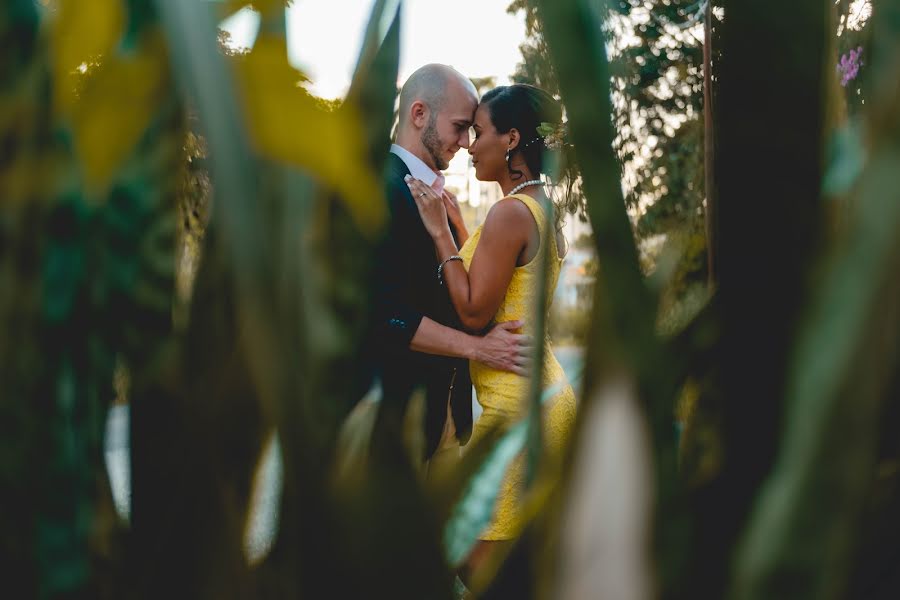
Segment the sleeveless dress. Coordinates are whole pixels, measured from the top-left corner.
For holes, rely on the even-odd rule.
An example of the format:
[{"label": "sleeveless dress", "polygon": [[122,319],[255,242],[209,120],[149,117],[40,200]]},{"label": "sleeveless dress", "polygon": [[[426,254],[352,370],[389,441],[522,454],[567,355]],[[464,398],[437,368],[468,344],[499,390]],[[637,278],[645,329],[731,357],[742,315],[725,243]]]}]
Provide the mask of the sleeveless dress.
[{"label": "sleeveless dress", "polygon": [[[470,371],[478,402],[484,409],[474,426],[470,443],[474,442],[498,425],[510,425],[523,419],[527,412],[529,379],[512,373],[495,370],[471,360]],[[543,389],[562,383],[561,390],[543,404],[543,443],[550,459],[560,459],[574,422],[576,407],[575,395],[562,368],[550,348],[549,336],[544,337]],[[492,521],[478,538],[484,540],[507,540],[517,537],[521,529],[521,502],[525,476],[524,456],[520,455],[511,464],[502,482]],[[526,322],[522,332],[534,336],[532,327],[542,249],[535,256],[527,265],[516,267],[505,296],[494,318],[494,323],[520,319]],[[547,305],[543,309],[548,312],[563,261],[554,247],[549,262]],[[512,197],[521,201],[529,208],[541,233],[542,242],[547,221],[541,204],[526,194],[517,194]],[[482,226],[478,226],[459,252],[468,271],[481,236]]]}]

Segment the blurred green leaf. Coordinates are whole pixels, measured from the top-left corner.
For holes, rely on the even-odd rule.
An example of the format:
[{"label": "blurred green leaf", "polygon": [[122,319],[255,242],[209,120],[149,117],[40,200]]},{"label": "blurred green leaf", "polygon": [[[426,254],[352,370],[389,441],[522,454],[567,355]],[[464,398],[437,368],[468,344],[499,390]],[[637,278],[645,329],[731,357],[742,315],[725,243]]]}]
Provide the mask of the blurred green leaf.
[{"label": "blurred green leaf", "polygon": [[624,371],[637,380],[638,397],[651,425],[659,528],[655,531],[660,567],[677,572],[677,561],[685,557],[682,546],[685,515],[675,510],[680,506],[681,484],[677,476],[677,445],[673,416],[678,379],[676,368],[657,336],[654,326],[658,300],[645,281],[639,265],[637,249],[622,190],[620,165],[613,152],[613,142],[616,136],[612,121],[611,79],[602,18],[612,3],[584,0],[542,0],[537,4],[544,26],[544,32],[568,116],[570,136],[583,177],[583,188],[600,268],[595,286],[589,346],[587,351],[582,410],[592,400],[594,387],[611,374]]},{"label": "blurred green leaf", "polygon": [[[347,103],[357,106],[363,118],[369,163],[375,173],[381,173],[388,153],[396,92],[400,52],[401,2],[390,2],[386,0],[378,0],[373,8],[364,38],[363,46],[347,96]],[[383,38],[379,35],[382,23],[386,16],[390,18],[389,26]],[[397,4],[393,13],[387,13],[389,4]],[[384,199],[372,198],[371,202],[384,202]]]},{"label": "blurred green leaf", "polygon": [[555,208],[549,196],[545,196],[541,204],[545,220],[541,233],[539,272],[536,281],[537,290],[534,296],[534,304],[530,322],[534,339],[540,341],[535,344],[532,358],[533,369],[530,377],[527,404],[530,413],[526,444],[526,459],[525,463],[526,489],[530,489],[534,482],[544,453],[544,421],[542,408],[544,401],[543,396],[545,359],[548,352],[547,324],[548,298],[552,296],[553,290],[549,289],[551,261],[556,262],[557,252],[556,227],[550,225],[555,222]]},{"label": "blurred green leaf", "polygon": [[480,467],[472,476],[461,499],[456,505],[445,527],[444,540],[445,550],[450,563],[457,566],[463,563],[477,541],[479,535],[489,524],[494,512],[494,506],[500,490],[500,484],[513,460],[519,455],[525,444],[530,420],[523,420],[515,425],[499,439]]},{"label": "blurred green leaf", "polygon": [[341,428],[336,451],[335,476],[339,486],[359,479],[366,468],[371,438],[379,408],[379,399],[367,397],[361,400],[348,416]]},{"label": "blurred green leaf", "polygon": [[[497,432],[485,434],[484,438],[470,450],[467,445],[466,453],[471,452],[474,460],[465,456],[454,483],[440,490],[444,497],[457,498],[444,527],[444,549],[450,563],[458,566],[465,560],[477,542],[478,537],[490,522],[503,479],[511,463],[522,451],[528,439],[528,430],[536,420],[539,427],[542,420],[540,413],[529,412],[528,416],[503,433]],[[568,382],[562,381],[547,387],[539,396],[540,404],[544,404],[561,391]],[[452,490],[457,486],[461,486],[459,494]],[[572,379],[579,379],[579,374],[575,373]]]},{"label": "blurred green leaf", "polygon": [[850,120],[833,131],[827,147],[827,162],[825,175],[823,183],[823,192],[826,196],[835,197],[848,194],[862,173],[865,161],[865,151],[862,138],[863,134],[862,122]]},{"label": "blurred green leaf", "polygon": [[811,307],[796,346],[788,392],[784,441],[773,473],[762,490],[738,554],[738,569],[731,593],[734,598],[771,598],[784,580],[792,581],[793,596],[838,597],[847,571],[868,484],[873,475],[878,426],[891,371],[897,368],[900,294],[896,279],[900,258],[896,234],[900,227],[900,201],[887,190],[895,189],[896,174],[900,166],[900,152],[896,147],[873,157],[860,185],[860,222],[849,243],[834,258],[817,300]]},{"label": "blurred green leaf", "polygon": [[425,433],[425,415],[426,407],[424,390],[420,389],[414,392],[409,400],[403,422],[402,436],[404,445],[411,464],[416,465],[420,462],[420,457],[424,456],[426,444]]},{"label": "blurred green leaf", "polygon": [[[567,108],[571,135],[577,158],[582,170],[590,220],[599,261],[603,267],[597,282],[607,297],[616,336],[615,342],[630,364],[646,364],[654,352],[646,352],[658,347],[652,325],[655,308],[655,300],[645,284],[639,266],[633,234],[626,210],[620,182],[620,167],[612,151],[611,142],[615,135],[609,116],[611,112],[609,72],[604,45],[604,40],[593,4],[580,0],[567,0],[556,2],[542,1],[539,13],[545,24],[545,34],[559,78],[563,100]],[[589,350],[588,364],[593,350]]]},{"label": "blurred green leaf", "polygon": [[791,357],[783,440],[773,471],[760,493],[737,551],[736,573],[729,594],[739,599],[783,597],[842,598],[854,552],[858,547],[860,521],[875,473],[880,421],[889,400],[888,394],[900,363],[900,285],[897,280],[900,256],[897,233],[900,228],[900,214],[896,178],[900,163],[900,76],[900,2],[892,0],[880,4],[875,16],[874,86],[871,90],[868,128],[872,138],[871,157],[857,183],[853,226],[829,256],[818,291],[806,309]]},{"label": "blurred green leaf", "polygon": [[651,598],[655,584],[652,563],[651,537],[654,490],[649,433],[636,396],[634,381],[625,376],[607,378],[595,391],[597,397],[581,415],[584,432],[575,453],[571,479],[557,517],[560,528],[556,565],[543,567],[556,575],[555,581],[546,583],[554,590],[547,596],[563,600],[578,600],[587,594],[599,598]]}]

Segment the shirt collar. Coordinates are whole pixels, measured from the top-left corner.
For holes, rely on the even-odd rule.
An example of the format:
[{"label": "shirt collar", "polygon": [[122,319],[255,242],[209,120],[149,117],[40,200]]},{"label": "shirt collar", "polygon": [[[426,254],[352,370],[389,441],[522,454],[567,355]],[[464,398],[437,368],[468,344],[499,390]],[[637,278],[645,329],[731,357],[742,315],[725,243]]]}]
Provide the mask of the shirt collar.
[{"label": "shirt collar", "polygon": [[432,187],[439,192],[443,191],[445,178],[443,174],[433,170],[419,158],[404,148],[396,144],[392,144],[390,151],[399,157],[406,165],[409,169],[412,176],[418,179],[427,185]]}]

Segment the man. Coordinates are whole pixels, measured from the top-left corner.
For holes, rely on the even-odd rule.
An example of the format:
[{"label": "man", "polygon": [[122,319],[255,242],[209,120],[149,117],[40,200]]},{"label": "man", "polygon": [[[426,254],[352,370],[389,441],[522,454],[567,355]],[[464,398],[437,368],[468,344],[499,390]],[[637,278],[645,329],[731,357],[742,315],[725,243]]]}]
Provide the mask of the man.
[{"label": "man", "polygon": [[[479,100],[471,82],[449,66],[429,64],[413,73],[400,91],[398,132],[386,168],[386,192],[392,222],[378,259],[378,318],[382,335],[378,358],[382,375],[383,401],[379,416],[379,435],[399,441],[407,402],[414,389],[423,388],[425,393],[425,458],[433,457],[438,449],[450,456],[459,454],[459,444],[467,441],[472,426],[471,393],[468,360],[478,361],[494,368],[524,374],[528,337],[512,333],[521,322],[498,323],[484,338],[464,333],[446,290],[440,283],[436,273],[440,263],[404,178],[410,174],[441,192],[452,213],[456,199],[443,191],[444,177],[441,173],[459,149],[469,147],[469,130]],[[461,232],[450,224],[458,243]]]}]

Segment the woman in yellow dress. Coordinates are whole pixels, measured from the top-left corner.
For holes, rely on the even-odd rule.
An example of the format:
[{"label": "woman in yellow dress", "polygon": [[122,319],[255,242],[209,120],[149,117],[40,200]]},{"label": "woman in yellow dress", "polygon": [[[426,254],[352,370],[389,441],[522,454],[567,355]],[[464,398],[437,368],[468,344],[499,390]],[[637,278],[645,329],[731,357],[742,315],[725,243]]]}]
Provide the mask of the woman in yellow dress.
[{"label": "woman in yellow dress", "polygon": [[[559,104],[547,93],[533,86],[519,84],[497,88],[485,94],[474,115],[475,138],[468,148],[478,180],[498,182],[505,196],[491,208],[484,223],[471,234],[461,249],[457,248],[448,225],[448,217],[457,227],[461,222],[458,206],[448,196],[440,197],[432,188],[411,177],[408,182],[423,221],[434,242],[439,266],[438,273],[465,328],[479,332],[494,322],[520,320],[526,323],[521,333],[529,335],[537,298],[542,234],[546,227],[556,227],[556,215],[544,215],[545,198],[541,179],[546,141],[537,131],[542,123],[558,124],[562,119]],[[510,425],[525,417],[529,379],[470,362],[472,380],[483,412],[474,427],[471,442],[500,424]],[[520,499],[525,477],[521,456],[509,468],[502,483],[492,521],[482,534],[468,561],[468,570],[477,570],[479,564],[502,543],[516,538],[522,528]],[[545,449],[549,457],[559,460],[575,416],[575,395],[545,336],[544,387],[557,386],[561,390],[544,404],[543,423]],[[554,251],[550,253],[546,312],[556,285],[565,250],[565,240],[557,228]]]}]

